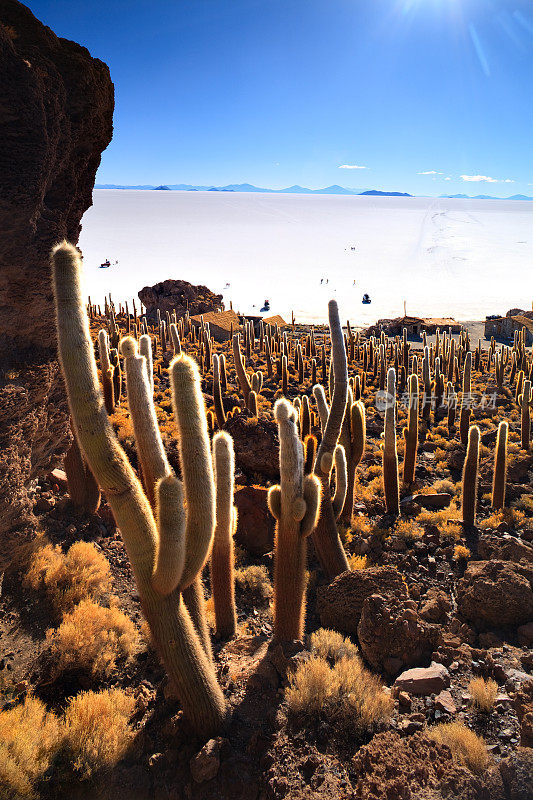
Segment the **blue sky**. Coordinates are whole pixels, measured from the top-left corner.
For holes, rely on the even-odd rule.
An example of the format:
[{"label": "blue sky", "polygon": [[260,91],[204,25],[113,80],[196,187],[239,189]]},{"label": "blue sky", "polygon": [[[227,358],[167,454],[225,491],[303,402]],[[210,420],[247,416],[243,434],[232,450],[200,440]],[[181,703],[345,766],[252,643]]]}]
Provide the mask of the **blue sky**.
[{"label": "blue sky", "polygon": [[245,182],[276,188],[297,184],[316,188],[337,183],[348,187],[400,190],[418,194],[467,193],[506,196],[518,193],[533,195],[533,0],[152,0],[26,0],[33,13],[59,35],[76,40],[109,65],[116,90],[115,135],[103,158],[97,182],[134,184],[157,183],[225,184]]}]

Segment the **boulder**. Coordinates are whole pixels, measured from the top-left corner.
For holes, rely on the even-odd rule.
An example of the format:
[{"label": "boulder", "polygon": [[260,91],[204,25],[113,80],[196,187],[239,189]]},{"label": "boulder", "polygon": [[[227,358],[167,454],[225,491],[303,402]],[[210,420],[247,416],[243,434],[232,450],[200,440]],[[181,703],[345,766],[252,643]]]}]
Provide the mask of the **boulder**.
[{"label": "boulder", "polygon": [[405,671],[396,678],[394,687],[400,691],[405,691],[417,695],[421,695],[438,694],[450,685],[450,676],[448,670],[443,664],[432,662],[430,666],[426,668],[413,668]]},{"label": "boulder", "polygon": [[495,559],[518,562],[523,560],[533,564],[533,546],[514,536],[505,533],[496,535],[486,534],[480,537],[478,545],[478,555],[480,559],[487,560]]},{"label": "boulder", "polygon": [[452,606],[451,601],[447,594],[442,590],[432,586],[427,592],[425,596],[420,603],[419,612],[420,617],[427,622],[436,623],[442,623],[446,621],[447,614],[451,611]]},{"label": "boulder", "polygon": [[327,586],[319,587],[317,594],[317,610],[320,617],[321,626],[349,634],[357,634],[360,619],[364,602],[370,595],[392,592],[399,597],[408,598],[407,589],[398,571],[391,567],[372,567],[361,570],[347,571],[339,575]]},{"label": "boulder", "polygon": [[145,307],[147,320],[152,323],[156,320],[158,309],[163,317],[168,312],[176,311],[176,315],[178,319],[185,315],[187,309],[191,317],[197,314],[223,310],[222,295],[216,294],[205,286],[201,285],[196,286],[184,280],[167,279],[150,287],[145,287],[138,292],[138,297]]},{"label": "boulder", "polygon": [[210,739],[203,747],[198,754],[190,760],[190,766],[192,777],[196,783],[202,783],[212,779],[217,775],[220,765],[220,752],[221,738]]},{"label": "boulder", "polygon": [[480,629],[488,627],[520,626],[533,620],[533,565],[526,563],[516,563],[508,561],[495,560],[470,562],[463,577],[457,584],[457,603],[460,614]]},{"label": "boulder", "polygon": [[521,746],[533,747],[533,679],[523,683],[520,689],[514,694],[513,705],[519,721],[521,725]]},{"label": "boulder", "polygon": [[256,486],[235,486],[234,502],[238,512],[238,524],[235,538],[238,544],[245,548],[251,555],[260,556],[272,551],[274,544],[274,537],[275,523],[274,519],[268,510],[267,501],[268,491],[266,487]]},{"label": "boulder", "polygon": [[430,661],[432,653],[437,649],[440,639],[440,627],[426,622],[419,617],[415,602],[393,594],[379,595],[373,594],[364,601],[357,631],[361,650],[366,660],[373,668],[392,676],[396,675],[403,669]]},{"label": "boulder", "polygon": [[236,463],[241,470],[251,476],[255,474],[270,480],[279,481],[279,442],[277,426],[272,420],[264,417],[257,418],[247,409],[243,409],[239,413],[227,420],[225,430],[233,437]]},{"label": "boulder", "polygon": [[498,766],[503,782],[506,800],[530,800],[533,796],[533,750],[529,747],[520,747],[518,750],[502,760]]},{"label": "boulder", "polygon": [[0,0],[0,71],[2,78],[0,129],[1,146],[0,241],[0,372],[3,376],[0,397],[0,566],[10,557],[16,541],[4,534],[16,525],[18,543],[31,519],[31,485],[59,463],[70,442],[67,405],[56,355],[54,310],[50,279],[49,257],[52,246],[64,238],[77,243],[82,215],[92,204],[92,188],[102,152],[111,141],[114,98],[108,67],[80,45],[57,36],[34,17],[28,8],[15,0]]},{"label": "boulder", "polygon": [[427,509],[443,509],[449,505],[452,499],[452,495],[448,493],[428,493],[426,494],[416,494],[412,496],[412,502],[417,504]]}]

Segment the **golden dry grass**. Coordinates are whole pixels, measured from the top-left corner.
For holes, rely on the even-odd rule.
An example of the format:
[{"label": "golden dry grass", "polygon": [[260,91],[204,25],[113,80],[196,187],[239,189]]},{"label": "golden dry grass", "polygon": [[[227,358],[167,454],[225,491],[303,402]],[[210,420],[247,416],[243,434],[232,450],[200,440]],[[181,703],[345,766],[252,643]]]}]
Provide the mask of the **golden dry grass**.
[{"label": "golden dry grass", "polygon": [[489,756],[486,748],[485,741],[462,723],[451,722],[441,724],[428,730],[428,735],[435,741],[449,747],[455,760],[469,768],[472,772],[480,774],[487,768],[489,761]]},{"label": "golden dry grass", "polygon": [[490,679],[486,680],[480,676],[471,680],[469,684],[469,689],[474,707],[483,712],[488,712],[493,708],[498,691],[498,685],[494,680]]},{"label": "golden dry grass", "polygon": [[341,658],[331,667],[324,658],[315,655],[299,666],[296,672],[289,678],[289,685],[285,693],[289,711],[302,726],[322,718],[344,730],[350,730],[359,735],[370,732],[389,717],[393,708],[393,700],[384,690],[380,680],[366,669],[357,655],[350,654]]},{"label": "golden dry grass", "polygon": [[49,767],[61,741],[59,723],[55,715],[47,711],[43,703],[32,696],[27,696],[23,703],[12,709],[0,712],[0,795],[3,800],[21,800],[35,797],[34,786]]},{"label": "golden dry grass", "polygon": [[466,546],[459,544],[454,546],[453,559],[454,561],[467,560],[471,557],[471,552]]},{"label": "golden dry grass", "polygon": [[50,629],[47,634],[51,654],[54,661],[53,671],[56,676],[68,670],[85,670],[96,678],[103,678],[111,675],[115,668],[118,660],[127,660],[135,653],[139,642],[139,634],[133,622],[116,605],[109,608],[102,607],[90,600],[84,600],[63,618],[61,625],[56,629]]},{"label": "golden dry grass", "polygon": [[272,587],[266,567],[262,565],[253,565],[235,570],[235,577],[236,587],[249,596],[251,600],[260,603],[264,603],[269,600],[273,593]]},{"label": "golden dry grass", "polygon": [[311,653],[317,657],[334,663],[347,656],[355,658],[358,654],[358,648],[348,637],[344,637],[336,631],[324,628],[321,628],[310,635],[309,641]]},{"label": "golden dry grass", "polygon": [[349,566],[352,571],[363,570],[367,568],[368,564],[368,558],[366,555],[362,556],[358,555],[353,555],[348,558]]},{"label": "golden dry grass", "polygon": [[82,779],[89,779],[95,772],[107,769],[115,765],[126,752],[132,739],[132,732],[129,721],[135,706],[134,698],[117,689],[98,692],[83,692],[72,699],[66,711],[64,720],[65,744],[74,772]]},{"label": "golden dry grass", "polygon": [[86,598],[98,599],[109,591],[111,581],[109,563],[103,554],[91,543],[80,541],[74,543],[65,555],[59,546],[48,543],[38,548],[33,554],[23,584],[35,590],[43,589],[51,599],[57,610],[70,610],[77,603]]}]

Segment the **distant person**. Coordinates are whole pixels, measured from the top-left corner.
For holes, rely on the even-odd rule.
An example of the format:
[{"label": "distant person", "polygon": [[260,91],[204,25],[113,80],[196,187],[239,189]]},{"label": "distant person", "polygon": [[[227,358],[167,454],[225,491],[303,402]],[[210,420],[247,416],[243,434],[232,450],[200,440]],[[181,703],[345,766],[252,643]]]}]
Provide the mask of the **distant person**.
[{"label": "distant person", "polygon": [[324,280],[322,277],[320,283],[322,285]]}]

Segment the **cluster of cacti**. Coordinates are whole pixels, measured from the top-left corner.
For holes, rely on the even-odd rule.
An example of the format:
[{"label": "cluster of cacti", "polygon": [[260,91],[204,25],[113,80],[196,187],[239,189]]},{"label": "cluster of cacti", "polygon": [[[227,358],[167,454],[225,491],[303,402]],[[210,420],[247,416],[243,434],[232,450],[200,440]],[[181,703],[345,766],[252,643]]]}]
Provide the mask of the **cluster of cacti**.
[{"label": "cluster of cacti", "polygon": [[386,512],[395,516],[399,515],[400,506],[397,450],[396,435],[396,376],[394,368],[389,368],[387,376],[387,389],[385,397],[385,410],[383,456],[383,485],[385,500]]},{"label": "cluster of cacti", "polygon": [[[221,729],[226,717],[226,704],[216,678],[211,655],[196,627],[182,597],[198,578],[210,552],[215,522],[215,490],[203,399],[200,392],[198,371],[193,361],[184,355],[173,360],[170,371],[184,485],[185,503],[179,502],[183,490],[168,468],[156,441],[143,449],[143,471],[158,479],[152,491],[156,498],[158,526],[151,506],[113,431],[102,401],[86,313],[82,302],[80,281],[81,261],[77,250],[66,242],[54,248],[52,260],[59,351],[75,432],[89,466],[110,504],[125,542],[153,640],[162,657],[172,683],[176,688],[185,713],[198,732],[209,736]],[[137,417],[148,417],[141,424],[142,430],[149,430],[152,402],[147,407],[136,409]],[[141,362],[140,376],[145,388],[139,391],[139,403],[148,392],[148,376]],[[136,348],[124,343],[125,361],[137,362]]]}]

